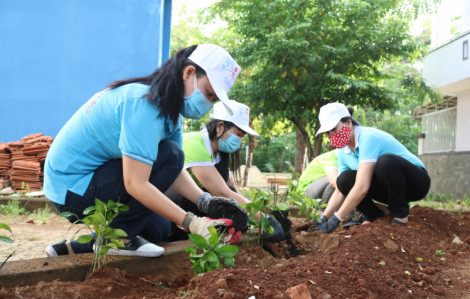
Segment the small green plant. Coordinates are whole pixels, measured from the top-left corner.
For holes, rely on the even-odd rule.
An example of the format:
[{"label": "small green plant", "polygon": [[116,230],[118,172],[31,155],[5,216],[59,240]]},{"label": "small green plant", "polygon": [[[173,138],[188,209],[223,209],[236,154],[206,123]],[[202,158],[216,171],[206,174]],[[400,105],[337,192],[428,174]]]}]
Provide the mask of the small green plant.
[{"label": "small green plant", "polygon": [[46,222],[57,215],[48,207],[50,206],[46,206],[44,209],[40,208],[29,214],[29,218],[30,216],[34,221],[35,223],[39,223],[41,224],[48,223]]},{"label": "small green plant", "polygon": [[183,299],[189,296],[196,295],[197,293],[198,292],[194,290],[188,291],[181,291],[180,289],[179,293],[180,299]]},{"label": "small green plant", "polygon": [[194,234],[189,234],[189,239],[194,245],[185,248],[185,251],[189,253],[189,257],[195,276],[200,273],[204,273],[208,271],[212,271],[219,268],[222,268],[221,261],[223,259],[226,266],[233,266],[235,262],[234,256],[238,253],[238,247],[234,245],[227,245],[220,243],[220,238],[215,227],[209,227],[210,236],[208,242],[202,236]]},{"label": "small green plant", "polygon": [[[9,237],[2,235],[0,235],[0,241],[2,242],[13,243],[13,240]],[[3,230],[9,231],[12,236],[13,234],[10,227],[6,224],[2,223],[0,223],[0,229]],[[10,257],[14,255],[15,251],[13,251],[0,265],[0,269],[3,267]],[[0,283],[1,285],[1,281]]]},{"label": "small green plant", "polygon": [[[13,240],[9,237],[2,235],[0,235],[0,241],[9,243],[13,243]],[[0,229],[8,231],[12,234],[11,228],[6,224],[2,223],[0,223]]]},{"label": "small green plant", "polygon": [[319,216],[318,211],[321,206],[320,203],[321,199],[314,199],[306,197],[303,191],[298,190],[298,184],[297,180],[292,180],[289,184],[288,190],[286,194],[287,199],[289,204],[298,208],[299,215],[304,215],[307,219],[308,223],[309,222],[317,220]]},{"label": "small green plant", "polygon": [[435,255],[437,256],[441,256],[445,254],[446,253],[440,250],[436,250]]},{"label": "small green plant", "polygon": [[31,189],[30,188],[29,184],[28,184],[23,181],[21,183],[21,188],[20,193],[21,195],[25,195],[26,193],[30,192]]},{"label": "small green plant", "polygon": [[8,216],[17,217],[17,216],[26,214],[26,211],[24,207],[22,207],[18,198],[13,198],[8,201],[6,205],[1,205],[0,208],[0,214],[4,214]]},{"label": "small green plant", "polygon": [[[246,210],[249,218],[248,223],[249,226],[253,226],[255,230],[258,229],[258,242],[261,246],[263,243],[263,232],[270,234],[274,233],[274,229],[269,223],[267,219],[268,213],[274,211],[284,211],[288,209],[287,204],[283,203],[278,203],[275,205],[271,204],[271,193],[255,188],[250,188],[250,196],[251,202],[244,205],[243,206]],[[255,216],[258,212],[260,215],[260,221]]]},{"label": "small green plant", "polygon": [[[110,225],[114,218],[119,215],[120,212],[124,212],[129,210],[128,206],[112,200],[109,200],[107,204],[96,198],[95,201],[95,205],[88,208],[82,213],[87,216],[80,220],[75,221],[69,229],[75,224],[79,222],[84,223],[86,227],[90,232],[94,233],[93,236],[89,235],[82,235],[77,238],[77,242],[84,244],[88,243],[94,240],[94,254],[92,266],[92,271],[101,268],[102,265],[106,267],[106,259],[108,250],[112,248],[116,250],[120,247],[125,246],[121,238],[127,237],[127,233],[120,229],[114,229],[110,227]],[[67,217],[74,216],[78,218],[75,214],[69,212],[65,212],[60,215]],[[78,229],[71,238],[71,241],[74,240],[76,234],[82,230]]]}]

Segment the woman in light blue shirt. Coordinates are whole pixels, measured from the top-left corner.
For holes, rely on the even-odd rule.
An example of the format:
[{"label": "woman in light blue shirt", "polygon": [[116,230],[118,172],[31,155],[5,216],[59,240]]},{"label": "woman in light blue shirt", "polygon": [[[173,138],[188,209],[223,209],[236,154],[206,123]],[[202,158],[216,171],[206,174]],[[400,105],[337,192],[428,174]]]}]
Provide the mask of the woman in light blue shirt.
[{"label": "woman in light blue shirt", "polygon": [[[199,118],[211,109],[213,102],[220,100],[227,106],[229,102],[227,94],[241,69],[227,51],[217,45],[205,44],[186,48],[179,51],[151,75],[117,81],[95,95],[76,112],[57,135],[47,155],[44,172],[44,193],[59,212],[72,212],[82,219],[84,210],[95,203],[95,197],[105,202],[111,199],[127,205],[130,209],[114,219],[111,226],[125,231],[129,237],[122,240],[126,245],[118,250],[111,249],[108,253],[119,255],[158,256],[164,253],[164,249],[154,244],[166,239],[170,231],[170,220],[184,230],[207,237],[209,226],[232,225],[231,221],[213,220],[188,214],[163,194],[171,186],[203,209],[207,209],[212,198],[210,194],[203,192],[194,182],[186,171],[182,171],[184,155],[181,149],[182,141],[182,117]],[[93,251],[92,243],[80,244],[74,241],[55,244],[47,247],[46,254],[53,256]],[[68,217],[72,223],[76,217]]]},{"label": "woman in light blue shirt", "polygon": [[378,129],[360,126],[351,116],[345,105],[338,103],[330,103],[320,108],[319,118],[321,126],[317,133],[327,133],[329,139],[333,146],[341,149],[338,153],[339,175],[337,179],[338,192],[335,193],[324,213],[326,221],[315,229],[329,233],[338,227],[346,215],[356,208],[360,211],[371,221],[384,215],[384,211],[378,208],[372,198],[387,205],[392,218],[392,224],[404,225],[408,222],[409,202],[419,200],[425,197],[430,187],[430,178],[422,162],[391,135]]}]

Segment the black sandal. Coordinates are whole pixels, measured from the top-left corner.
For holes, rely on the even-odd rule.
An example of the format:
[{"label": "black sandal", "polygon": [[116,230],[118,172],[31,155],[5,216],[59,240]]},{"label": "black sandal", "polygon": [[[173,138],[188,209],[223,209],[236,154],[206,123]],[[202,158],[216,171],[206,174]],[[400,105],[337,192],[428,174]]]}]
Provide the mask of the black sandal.
[{"label": "black sandal", "polygon": [[404,226],[407,224],[404,222],[402,222],[394,218],[391,220],[391,225],[392,225],[396,224],[400,226]]}]

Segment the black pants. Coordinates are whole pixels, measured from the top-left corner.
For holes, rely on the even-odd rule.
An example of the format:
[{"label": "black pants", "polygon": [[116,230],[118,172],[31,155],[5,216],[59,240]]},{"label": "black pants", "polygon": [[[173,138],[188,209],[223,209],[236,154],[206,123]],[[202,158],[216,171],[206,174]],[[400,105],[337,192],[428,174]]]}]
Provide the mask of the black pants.
[{"label": "black pants", "polygon": [[[403,218],[408,216],[409,212],[409,202],[423,199],[429,190],[431,181],[429,176],[424,168],[414,165],[405,159],[399,156],[391,154],[386,154],[379,157],[377,161],[369,190],[367,194],[356,208],[372,221],[383,215],[383,211],[378,208],[371,199],[387,204],[392,217]],[[337,185],[340,192],[347,196],[355,183],[357,171],[352,170],[348,170],[341,173],[337,179]]]}]

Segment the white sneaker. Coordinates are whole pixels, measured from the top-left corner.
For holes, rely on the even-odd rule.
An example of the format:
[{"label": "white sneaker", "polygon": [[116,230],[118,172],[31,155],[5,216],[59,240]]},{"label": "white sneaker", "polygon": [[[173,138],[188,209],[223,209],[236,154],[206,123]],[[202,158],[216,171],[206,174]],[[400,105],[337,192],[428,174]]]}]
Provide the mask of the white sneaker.
[{"label": "white sneaker", "polygon": [[119,248],[118,250],[112,249],[108,249],[108,255],[133,256],[146,257],[159,257],[165,253],[165,249],[150,242],[139,236],[136,236],[127,243],[124,244],[124,247]]}]

